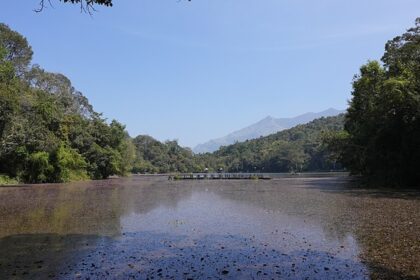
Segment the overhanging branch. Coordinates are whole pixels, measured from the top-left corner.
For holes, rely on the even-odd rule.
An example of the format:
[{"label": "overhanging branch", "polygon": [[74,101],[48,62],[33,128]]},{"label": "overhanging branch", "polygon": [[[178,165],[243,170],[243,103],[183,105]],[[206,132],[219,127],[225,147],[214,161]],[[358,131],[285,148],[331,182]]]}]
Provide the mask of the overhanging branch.
[{"label": "overhanging branch", "polygon": [[[86,12],[90,14],[94,11],[95,11],[95,5],[101,5],[109,7],[113,6],[112,0],[59,0],[60,2],[67,3],[76,4],[80,4],[80,8],[81,12]],[[52,8],[52,5],[51,0],[40,0],[39,4],[39,8],[38,8],[33,11],[38,12],[42,12],[46,6],[46,5],[50,5]],[[48,1],[48,3],[45,2]]]}]

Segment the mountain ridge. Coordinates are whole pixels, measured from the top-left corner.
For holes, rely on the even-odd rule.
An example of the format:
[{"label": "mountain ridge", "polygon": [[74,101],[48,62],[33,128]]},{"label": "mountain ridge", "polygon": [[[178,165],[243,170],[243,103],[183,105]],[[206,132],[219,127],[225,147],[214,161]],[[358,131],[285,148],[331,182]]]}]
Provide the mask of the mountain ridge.
[{"label": "mountain ridge", "polygon": [[193,148],[193,152],[197,154],[210,152],[214,152],[222,146],[224,146],[257,138],[261,136],[266,136],[292,127],[301,124],[307,123],[317,118],[338,115],[346,111],[344,110],[338,110],[334,108],[327,108],[329,109],[319,112],[309,112],[290,118],[275,118],[270,115],[253,124],[233,132],[223,137],[210,140]]}]

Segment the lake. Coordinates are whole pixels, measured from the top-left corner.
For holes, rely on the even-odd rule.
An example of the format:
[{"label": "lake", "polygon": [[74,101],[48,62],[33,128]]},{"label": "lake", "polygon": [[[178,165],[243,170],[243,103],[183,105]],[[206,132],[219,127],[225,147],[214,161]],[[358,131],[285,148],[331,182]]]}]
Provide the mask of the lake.
[{"label": "lake", "polygon": [[287,178],[278,177],[271,180],[230,180],[168,181],[166,176],[135,176],[124,178],[64,184],[32,185],[0,188],[0,279],[207,279],[211,278],[226,279],[420,279],[420,193],[410,190],[396,192],[384,189],[364,189],[345,176],[314,176]]}]

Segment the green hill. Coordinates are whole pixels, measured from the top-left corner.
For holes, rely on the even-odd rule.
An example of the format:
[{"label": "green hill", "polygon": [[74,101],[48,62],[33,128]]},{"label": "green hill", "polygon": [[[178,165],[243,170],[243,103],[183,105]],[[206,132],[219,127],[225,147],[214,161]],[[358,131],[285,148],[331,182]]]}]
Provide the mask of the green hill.
[{"label": "green hill", "polygon": [[334,160],[326,150],[322,142],[322,138],[331,132],[342,131],[344,121],[344,114],[332,117],[320,118],[306,124],[297,126],[265,137],[225,146],[212,153],[194,155],[190,149],[179,146],[176,141],[167,141],[163,143],[149,136],[138,136],[132,140],[136,148],[136,161],[133,172],[138,173],[198,172],[202,172],[206,168],[213,172],[221,168],[230,172],[276,172],[307,171],[324,171],[341,169],[341,165]]},{"label": "green hill", "polygon": [[194,156],[191,150],[187,148],[184,148],[178,145],[177,141],[167,141],[163,143],[147,135],[140,135],[133,139],[133,142],[136,148],[136,159],[133,170],[134,173],[158,173],[181,172],[197,172],[202,171],[204,167],[197,162],[198,158]]},{"label": "green hill", "polygon": [[306,124],[297,126],[268,136],[231,145],[222,147],[217,151],[211,154],[207,154],[200,156],[201,162],[213,169],[222,168],[226,171],[235,172],[279,172],[302,171],[323,171],[341,169],[341,165],[334,160],[326,150],[322,140],[328,133],[340,131],[343,129],[344,119],[344,114],[332,117],[320,118]]}]

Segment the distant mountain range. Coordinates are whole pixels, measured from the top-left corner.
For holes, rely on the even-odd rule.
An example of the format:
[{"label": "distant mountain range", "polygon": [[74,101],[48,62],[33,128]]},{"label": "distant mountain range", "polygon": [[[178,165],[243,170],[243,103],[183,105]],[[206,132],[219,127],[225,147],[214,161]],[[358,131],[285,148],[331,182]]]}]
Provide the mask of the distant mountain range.
[{"label": "distant mountain range", "polygon": [[283,130],[288,129],[300,124],[304,124],[321,117],[335,116],[345,112],[344,110],[339,110],[331,108],[324,111],[316,113],[310,112],[291,118],[274,118],[270,116],[267,117],[254,124],[229,134],[223,137],[211,140],[205,143],[197,145],[193,150],[194,153],[200,153],[213,152],[217,150],[222,146],[230,145],[236,142],[243,142],[243,141],[257,138],[261,136],[266,136]]}]

